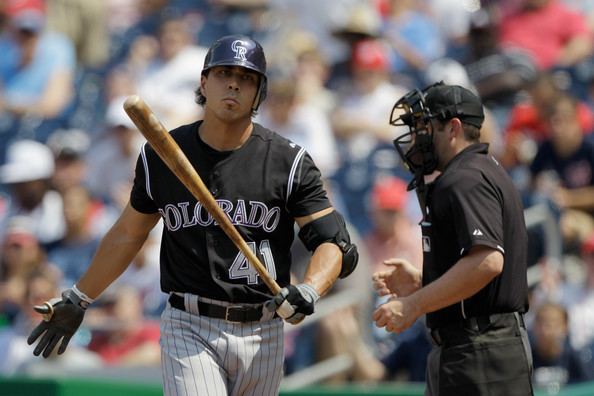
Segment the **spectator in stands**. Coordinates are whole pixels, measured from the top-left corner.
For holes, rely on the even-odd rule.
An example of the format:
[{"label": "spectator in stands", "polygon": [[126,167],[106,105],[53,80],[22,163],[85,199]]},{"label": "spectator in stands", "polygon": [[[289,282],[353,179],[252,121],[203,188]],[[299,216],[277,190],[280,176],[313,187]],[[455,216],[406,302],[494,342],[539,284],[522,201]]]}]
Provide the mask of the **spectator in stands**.
[{"label": "spectator in stands", "polygon": [[165,17],[166,19],[176,9],[170,7],[171,0],[153,0],[149,1],[141,1],[134,4],[135,11],[130,10],[134,15],[127,21],[120,19],[124,26],[120,30],[111,25],[109,67],[110,68],[121,63],[128,57],[132,45],[139,36],[149,36],[156,37],[160,25]]},{"label": "spectator in stands", "polygon": [[279,133],[286,138],[305,148],[312,157],[324,175],[329,176],[336,170],[338,163],[335,138],[327,114],[308,103],[300,100],[297,96],[297,86],[292,78],[280,77],[270,79],[268,90],[268,100],[263,104],[256,121]]},{"label": "spectator in stands", "polygon": [[446,56],[460,61],[466,49],[471,16],[473,12],[475,12],[479,5],[467,2],[456,0],[429,0],[422,3],[421,7],[426,7],[429,15],[439,28],[441,36],[444,41],[446,48]]},{"label": "spectator in stands", "polygon": [[594,379],[594,369],[584,361],[585,356],[571,347],[568,334],[568,314],[565,308],[559,304],[550,302],[540,305],[537,309],[535,320],[530,330],[534,370],[533,375],[533,383],[536,389],[558,389],[567,384],[588,381]]},{"label": "spectator in stands", "polygon": [[[64,237],[48,247],[48,259],[62,271],[63,275],[61,286],[66,288],[71,286],[86,270],[98,246],[100,239],[108,229],[97,227],[107,220],[104,208],[100,203],[93,201],[87,189],[82,184],[70,187],[62,192],[66,230]],[[115,217],[111,217],[114,222]]]},{"label": "spectator in stands", "polygon": [[63,217],[63,204],[59,193],[51,189],[50,181],[54,171],[54,159],[51,150],[44,144],[31,140],[20,140],[9,146],[7,154],[7,162],[0,167],[0,182],[6,186],[9,192],[9,201],[4,216],[0,220],[0,236],[6,228],[6,220],[17,215],[27,216],[32,220],[34,233],[41,244],[49,244],[63,237],[65,230],[65,225]]},{"label": "spectator in stands", "polygon": [[[568,92],[562,89],[551,73],[543,72],[538,74],[534,80],[529,82],[526,88],[527,99],[519,102],[512,108],[504,134],[504,151],[500,161],[509,171],[525,169],[532,162],[538,146],[547,138],[550,132],[548,118],[551,108],[559,96],[564,95]],[[577,114],[582,131],[586,134],[590,134],[594,129],[594,114],[587,104],[580,101],[578,105]]]},{"label": "spectator in stands", "polygon": [[48,28],[56,32],[60,32],[68,37],[73,44],[76,50],[77,64],[83,68],[90,69],[99,69],[107,62],[109,54],[109,37],[107,29],[107,2],[101,1],[75,0],[46,0]]},{"label": "spectator in stands", "polygon": [[123,109],[123,103],[126,98],[118,97],[109,103],[105,117],[105,129],[102,135],[92,146],[87,156],[88,172],[88,186],[93,196],[101,198],[106,202],[117,207],[124,207],[129,197],[129,192],[133,178],[137,156],[144,139]]},{"label": "spectator in stands", "polygon": [[151,232],[129,267],[124,272],[115,282],[115,287],[128,287],[132,288],[138,292],[143,306],[143,311],[145,315],[151,318],[158,318],[166,304],[168,296],[160,290],[160,284],[159,260],[160,250],[160,245],[162,233],[162,224],[156,226]]},{"label": "spectator in stands", "polygon": [[363,335],[353,309],[349,308],[337,311],[325,318],[321,323],[322,328],[330,335],[325,342],[324,348],[333,350],[335,355],[344,354],[352,359],[353,364],[346,374],[346,379],[355,382],[371,382],[396,381],[401,380],[415,382],[424,382],[427,358],[431,345],[424,324],[420,321],[396,337],[396,341],[388,351],[378,351],[372,342],[368,342]]},{"label": "spectator in stands", "polygon": [[267,14],[271,0],[217,0],[207,2],[207,5],[203,6],[203,25],[198,34],[198,42],[204,43],[208,45],[220,37],[231,34],[236,34],[241,33],[260,41],[266,36],[270,25]]},{"label": "spectator in stands", "polygon": [[500,32],[500,45],[505,48],[517,48],[525,50],[530,54],[540,69],[565,68],[572,67],[591,56],[593,52],[592,32],[587,23],[585,16],[570,9],[559,0],[522,0],[520,8],[506,17],[501,19]]},{"label": "spectator in stands", "polygon": [[357,43],[354,48],[351,61],[353,80],[347,85],[348,89],[339,97],[337,108],[333,111],[331,120],[343,161],[334,178],[339,188],[338,194],[343,198],[348,217],[359,233],[363,235],[368,232],[370,224],[366,211],[367,196],[377,178],[388,175],[397,175],[400,170],[398,160],[392,155],[393,151],[392,138],[398,134],[385,120],[385,115],[391,113],[393,98],[403,96],[406,92],[405,88],[390,83],[389,49],[384,42],[377,40],[365,40]]},{"label": "spectator in stands", "polygon": [[[326,87],[329,77],[330,71],[328,61],[317,45],[311,45],[306,48],[301,48],[297,53],[296,66],[294,72],[297,85],[297,94],[298,100],[306,102],[322,111],[329,116],[336,103],[336,96],[334,92]],[[315,43],[315,38],[310,37],[311,43]]]},{"label": "spectator in stands", "polygon": [[[9,19],[9,31],[0,38],[0,102],[0,109],[6,117],[10,117],[14,122],[2,123],[3,135],[22,137],[18,133],[44,141],[51,130],[51,126],[60,125],[65,119],[66,113],[74,95],[74,78],[76,63],[75,52],[71,42],[64,36],[45,29],[44,4],[42,0],[9,0],[4,10]],[[4,145],[7,137],[3,136]],[[6,147],[1,147],[2,154]],[[46,122],[45,126],[39,124]],[[0,160],[2,164],[3,154]]]},{"label": "spectator in stands", "polygon": [[196,119],[199,112],[193,100],[194,92],[200,78],[196,71],[198,66],[203,64],[207,49],[194,43],[194,39],[188,24],[182,17],[166,19],[160,26],[158,33],[158,49],[155,57],[148,62],[145,69],[136,76],[137,86],[137,92],[148,103],[164,125],[171,126],[188,123]]},{"label": "spectator in stands", "polygon": [[141,299],[137,290],[127,287],[113,287],[99,300],[99,306],[89,313],[89,325],[93,331],[91,340],[88,349],[98,354],[105,364],[112,366],[158,366],[160,362],[160,350],[159,341],[160,333],[158,321],[144,319]]},{"label": "spectator in stands", "polygon": [[51,182],[53,188],[60,193],[71,187],[83,184],[87,175],[87,165],[85,161],[85,156],[90,146],[91,141],[87,131],[73,129],[69,130],[61,129],[54,132],[49,136],[47,144],[52,151],[55,161],[55,167]]},{"label": "spectator in stands", "polygon": [[18,313],[25,298],[27,278],[36,271],[48,266],[45,253],[34,233],[31,221],[27,217],[15,216],[8,220],[0,249],[0,313],[8,323],[12,323]]},{"label": "spectator in stands", "polygon": [[483,8],[471,15],[467,46],[468,50],[466,56],[462,61],[467,71],[470,80],[475,87],[485,106],[493,112],[500,129],[506,126],[510,111],[518,99],[519,94],[526,86],[528,82],[533,81],[536,76],[536,68],[529,54],[518,48],[502,48],[497,41],[499,32],[497,18],[492,10]]},{"label": "spectator in stands", "polygon": [[408,80],[412,86],[424,86],[425,82],[422,76],[424,70],[430,62],[445,56],[446,45],[442,37],[437,23],[427,15],[417,10],[417,3],[412,0],[388,0],[388,12],[384,19],[382,35],[389,43],[392,49],[393,60],[391,70],[406,81]]},{"label": "spectator in stands", "polygon": [[[584,242],[581,249],[580,255],[583,267],[583,277],[582,282],[572,287],[565,287],[565,297],[562,301],[569,311],[569,330],[571,337],[572,346],[577,350],[584,350],[588,349],[594,352],[594,232]],[[594,356],[591,361],[594,363]]]},{"label": "spectator in stands", "polygon": [[341,95],[344,88],[349,86],[353,71],[353,60],[355,48],[359,42],[378,39],[381,35],[381,18],[376,8],[369,2],[358,2],[351,7],[344,21],[333,28],[331,32],[333,37],[337,39],[344,47],[336,59],[332,61],[329,78],[328,85],[331,89]]},{"label": "spectator in stands", "polygon": [[36,359],[30,354],[30,347],[26,341],[28,335],[38,322],[38,313],[34,311],[33,306],[41,304],[59,293],[60,274],[50,267],[42,267],[31,273],[25,281],[25,296],[20,305],[20,309],[12,326],[0,329],[0,375],[17,375],[55,377],[69,371],[91,369],[95,370],[101,367],[102,363],[99,357],[87,350],[83,338],[75,337],[71,343],[71,348],[59,357],[54,353],[47,361]]},{"label": "spectator in stands", "polygon": [[530,167],[533,183],[533,194],[536,201],[541,197],[552,201],[556,207],[561,210],[560,226],[565,246],[565,251],[572,251],[572,248],[579,248],[587,236],[594,232],[594,164],[594,143],[584,139],[584,134],[579,122],[577,101],[569,95],[558,96],[548,116],[550,135],[540,146]]},{"label": "spectator in stands", "polygon": [[419,269],[422,267],[422,248],[420,228],[414,222],[408,208],[409,195],[406,184],[403,180],[396,177],[385,177],[377,180],[372,190],[370,198],[370,217],[373,225],[371,230],[364,238],[364,243],[371,257],[372,264],[371,273],[379,271],[383,265],[389,265],[389,259],[397,256],[408,260]]}]

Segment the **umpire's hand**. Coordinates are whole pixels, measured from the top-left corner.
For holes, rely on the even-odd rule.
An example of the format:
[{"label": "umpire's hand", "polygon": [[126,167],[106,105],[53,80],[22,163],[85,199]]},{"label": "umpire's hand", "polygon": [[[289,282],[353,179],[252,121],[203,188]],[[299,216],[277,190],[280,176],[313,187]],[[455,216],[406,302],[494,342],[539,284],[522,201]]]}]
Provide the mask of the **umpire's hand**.
[{"label": "umpire's hand", "polygon": [[31,333],[27,340],[28,344],[31,345],[41,336],[40,340],[33,352],[35,356],[39,356],[43,351],[43,357],[47,359],[60,340],[62,340],[57,352],[58,354],[62,354],[66,349],[71,338],[79,327],[84,317],[86,306],[75,302],[78,301],[71,289],[67,289],[62,294],[61,298],[54,298],[40,306],[34,306],[35,311],[43,315],[44,319]]},{"label": "umpire's hand", "polygon": [[[276,311],[283,319],[292,324],[297,324],[303,320],[307,315],[311,315],[314,311],[314,304],[318,301],[320,297],[316,290],[311,285],[304,283],[296,285],[290,285],[284,288],[268,302],[268,309]],[[287,305],[285,301],[289,303]]]}]

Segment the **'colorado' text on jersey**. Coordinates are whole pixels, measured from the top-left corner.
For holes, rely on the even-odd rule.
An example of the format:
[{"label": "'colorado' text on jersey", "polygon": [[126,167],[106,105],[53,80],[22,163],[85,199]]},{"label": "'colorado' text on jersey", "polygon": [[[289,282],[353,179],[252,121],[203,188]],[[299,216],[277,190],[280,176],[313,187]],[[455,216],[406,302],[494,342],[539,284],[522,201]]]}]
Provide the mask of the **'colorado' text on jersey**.
[{"label": "'colorado' text on jersey", "polygon": [[[201,121],[172,130],[171,135],[186,155],[219,205],[279,285],[283,287],[289,283],[291,259],[290,248],[294,238],[294,218],[311,214],[331,206],[322,185],[319,171],[305,150],[275,133],[256,124],[249,139],[237,150],[222,152],[212,149],[200,139],[198,132]],[[137,162],[135,178],[131,196],[131,206],[143,213],[160,213],[164,224],[160,257],[162,290],[167,293],[172,291],[190,293],[224,301],[251,303],[263,302],[269,298],[271,293],[246,258],[226,235],[209,213],[181,183],[149,145],[145,143]]]}]

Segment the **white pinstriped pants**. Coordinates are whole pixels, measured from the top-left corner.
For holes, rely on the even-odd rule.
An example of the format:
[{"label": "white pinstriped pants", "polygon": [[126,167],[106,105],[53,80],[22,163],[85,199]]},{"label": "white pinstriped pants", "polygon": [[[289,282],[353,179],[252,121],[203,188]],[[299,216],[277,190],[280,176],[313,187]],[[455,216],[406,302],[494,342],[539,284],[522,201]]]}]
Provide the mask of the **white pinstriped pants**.
[{"label": "white pinstriped pants", "polygon": [[161,316],[161,356],[164,396],[275,396],[279,394],[279,388],[283,373],[284,351],[283,321],[278,318],[260,322],[234,323],[198,315],[196,303],[191,304],[189,296],[185,295],[186,306],[192,313],[173,308],[168,304]]}]

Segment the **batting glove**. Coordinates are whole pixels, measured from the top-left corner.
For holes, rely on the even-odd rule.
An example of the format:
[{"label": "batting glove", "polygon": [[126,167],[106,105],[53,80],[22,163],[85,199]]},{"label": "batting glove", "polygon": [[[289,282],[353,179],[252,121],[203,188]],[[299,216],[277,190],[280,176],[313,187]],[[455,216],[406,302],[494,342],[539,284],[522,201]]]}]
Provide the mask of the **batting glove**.
[{"label": "batting glove", "polygon": [[302,283],[297,285],[290,285],[282,289],[271,301],[272,307],[283,319],[292,324],[296,324],[302,321],[307,315],[311,315],[314,311],[314,304],[318,301],[320,297],[316,290],[309,284]]},{"label": "batting glove", "polygon": [[57,352],[58,354],[62,354],[66,349],[70,340],[79,327],[83,319],[87,307],[93,301],[77,290],[76,286],[62,292],[61,298],[54,298],[46,302],[40,306],[34,306],[34,310],[43,315],[44,319],[38,326],[34,328],[27,340],[28,344],[31,345],[41,336],[40,340],[33,352],[34,356],[39,356],[43,351],[43,357],[48,358],[60,340],[62,340]]}]

